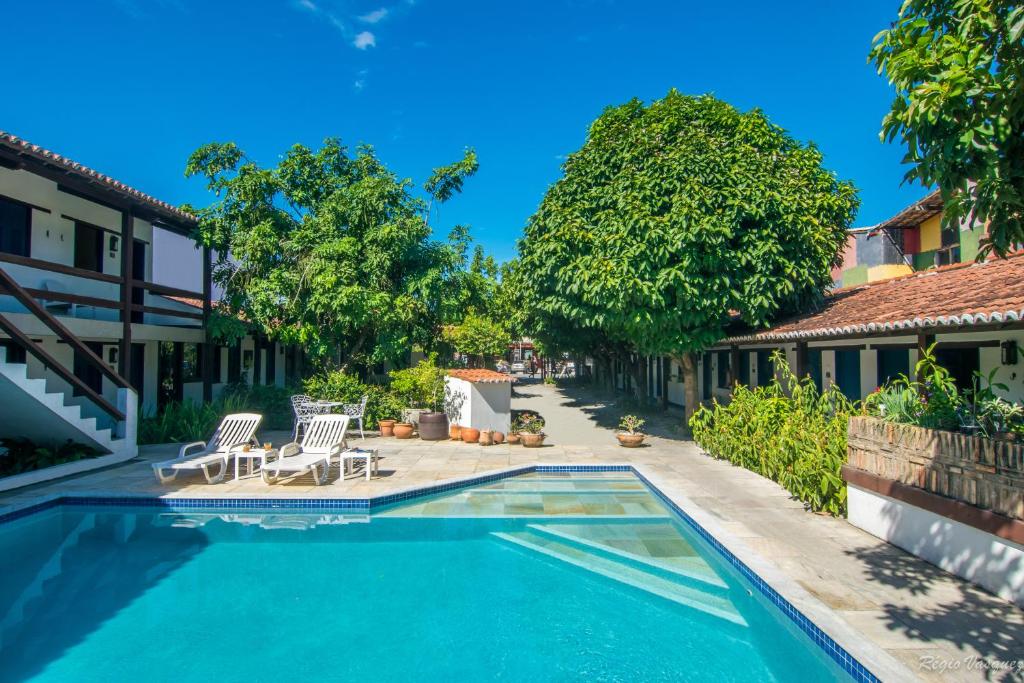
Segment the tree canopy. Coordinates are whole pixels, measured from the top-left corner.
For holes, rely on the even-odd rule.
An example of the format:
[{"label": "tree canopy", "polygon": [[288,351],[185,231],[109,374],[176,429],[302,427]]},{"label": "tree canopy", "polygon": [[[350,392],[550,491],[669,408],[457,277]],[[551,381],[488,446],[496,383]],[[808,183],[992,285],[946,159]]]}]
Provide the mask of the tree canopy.
[{"label": "tree canopy", "polygon": [[908,147],[904,161],[912,165],[905,178],[940,187],[945,204],[944,221],[954,226],[967,217],[988,224],[989,239],[981,246],[1002,255],[1024,241],[1024,23],[1024,4],[989,0],[905,0],[894,25],[876,36],[870,58],[896,88],[895,101],[883,122],[882,137],[887,140],[901,139]]},{"label": "tree canopy", "polygon": [[[274,339],[301,345],[314,357],[344,357],[345,363],[360,366],[403,357],[414,344],[430,349],[453,306],[450,300],[465,264],[469,232],[457,227],[447,242],[431,239],[428,201],[414,193],[413,181],[399,178],[382,163],[369,146],[359,146],[353,155],[336,139],[327,139],[318,151],[297,144],[287,151],[277,166],[265,169],[250,159],[233,143],[212,143],[198,148],[187,161],[186,176],[203,175],[217,201],[195,212],[199,219],[198,240],[218,253],[213,279],[225,289],[221,308],[244,319]],[[425,187],[431,201],[444,202],[462,189],[463,182],[477,170],[476,154],[469,150],[459,162],[434,170]]]},{"label": "tree canopy", "polygon": [[565,161],[563,177],[551,186],[520,241],[519,281],[540,334],[584,338],[610,346],[623,345],[639,353],[678,355],[698,351],[722,339],[733,314],[751,326],[765,326],[775,315],[814,303],[828,285],[858,204],[854,187],[823,168],[821,153],[812,145],[801,145],[757,110],[744,113],[711,96],[690,97],[673,90],[648,106],[637,99],[607,110],[591,125],[585,145]]}]

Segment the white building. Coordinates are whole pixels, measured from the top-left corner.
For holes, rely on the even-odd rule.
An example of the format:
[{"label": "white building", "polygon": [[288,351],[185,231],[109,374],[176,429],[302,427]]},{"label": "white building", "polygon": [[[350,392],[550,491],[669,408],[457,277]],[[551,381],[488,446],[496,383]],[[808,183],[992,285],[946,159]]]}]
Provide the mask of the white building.
[{"label": "white building", "polygon": [[[210,311],[211,291],[209,253],[188,246],[195,219],[187,213],[86,167],[0,131],[0,354],[0,400],[18,409],[0,411],[0,437],[22,437],[41,444],[71,440],[99,447],[121,458],[134,456],[136,416],[152,413],[172,400],[212,400],[228,382],[244,378],[248,383],[284,385],[297,356],[252,335],[231,349],[209,344],[204,323]],[[154,283],[153,273],[160,270],[199,273],[191,288]],[[162,263],[155,244],[187,245],[173,250],[176,261],[191,252],[197,263]]]}]

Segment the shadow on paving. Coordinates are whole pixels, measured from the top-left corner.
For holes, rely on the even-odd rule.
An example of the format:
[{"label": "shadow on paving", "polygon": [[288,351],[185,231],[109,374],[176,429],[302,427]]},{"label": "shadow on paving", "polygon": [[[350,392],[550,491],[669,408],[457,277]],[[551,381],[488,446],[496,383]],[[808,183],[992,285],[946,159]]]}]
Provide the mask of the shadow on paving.
[{"label": "shadow on paving", "polygon": [[620,419],[625,415],[633,414],[643,418],[646,422],[642,430],[646,434],[664,439],[679,441],[689,441],[693,440],[684,432],[684,419],[682,411],[673,407],[666,411],[657,406],[644,406],[624,397],[597,392],[587,387],[572,385],[558,385],[557,390],[563,398],[561,406],[578,409],[599,427],[618,432]]},{"label": "shadow on paving", "polygon": [[[900,632],[909,639],[924,643],[939,642],[953,643],[968,657],[974,653],[963,646],[968,642],[987,662],[986,680],[1002,683],[1024,680],[1024,672],[1018,668],[1024,653],[1024,626],[1013,618],[1019,611],[1015,606],[968,583],[957,579],[958,595],[950,595],[945,601],[939,596],[923,605],[886,603],[881,606],[886,615],[888,629]],[[950,574],[891,545],[886,545],[845,552],[862,564],[871,580],[906,592],[915,597],[927,597],[935,591],[937,585],[949,585]],[[965,660],[960,667],[985,667],[985,663]]]}]

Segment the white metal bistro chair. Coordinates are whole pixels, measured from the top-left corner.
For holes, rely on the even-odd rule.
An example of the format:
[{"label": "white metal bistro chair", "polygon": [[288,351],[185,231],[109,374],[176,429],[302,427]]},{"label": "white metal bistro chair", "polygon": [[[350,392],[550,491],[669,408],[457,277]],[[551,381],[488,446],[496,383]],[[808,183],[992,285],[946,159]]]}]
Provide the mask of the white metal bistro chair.
[{"label": "white metal bistro chair", "polygon": [[[255,434],[262,420],[262,415],[251,413],[240,413],[225,416],[209,441],[198,441],[181,446],[177,458],[153,464],[153,470],[161,483],[169,483],[175,479],[180,470],[198,470],[202,471],[208,483],[213,484],[222,481],[228,469],[228,465],[235,452],[247,444],[257,445]],[[210,468],[214,465],[221,466],[217,474],[211,475]]]},{"label": "white metal bistro chair", "polygon": [[[279,457],[266,463],[261,470],[265,482],[269,484],[276,483],[283,473],[289,476],[312,472],[316,485],[322,485],[327,482],[331,459],[342,454],[347,448],[345,437],[350,418],[346,415],[329,414],[313,416],[306,429],[301,443],[293,442],[284,445],[279,451]],[[342,463],[342,479],[344,476],[344,468]]]},{"label": "white metal bistro chair", "polygon": [[301,434],[315,416],[323,414],[327,412],[328,408],[317,403],[310,397],[306,395],[296,395],[291,397],[291,401],[294,415],[293,441],[298,441]]},{"label": "white metal bistro chair", "polygon": [[365,439],[363,428],[363,421],[368,400],[368,395],[364,395],[361,399],[359,403],[349,404],[344,404],[342,408],[342,412],[354,420],[357,420],[361,439]]}]

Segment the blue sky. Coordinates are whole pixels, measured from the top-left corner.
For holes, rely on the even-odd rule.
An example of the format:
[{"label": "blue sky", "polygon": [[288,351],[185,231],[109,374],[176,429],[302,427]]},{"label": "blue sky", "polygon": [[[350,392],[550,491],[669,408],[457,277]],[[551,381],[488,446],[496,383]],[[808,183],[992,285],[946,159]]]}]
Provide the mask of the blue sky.
[{"label": "blue sky", "polygon": [[327,135],[349,143],[370,142],[392,169],[421,183],[432,167],[456,160],[467,145],[477,149],[482,167],[463,194],[443,208],[435,227],[444,234],[453,223],[469,223],[475,238],[502,261],[514,255],[514,243],[550,183],[559,176],[562,157],[582,145],[588,125],[608,105],[663,96],[672,86],[688,94],[712,93],[744,110],[757,106],[799,140],[813,141],[823,150],[828,168],[860,187],[862,203],[857,225],[877,223],[925,193],[921,188],[901,184],[903,148],[878,142],[878,129],[892,97],[890,88],[865,61],[872,37],[895,18],[900,0],[741,2],[570,0],[491,2],[480,0],[257,0],[109,0],[50,2],[11,3],[4,11],[6,96],[0,99],[0,128],[91,166],[171,203],[208,201],[200,180],[185,180],[182,172],[188,153],[204,142],[234,140],[255,159],[270,164],[295,141],[315,146]]}]

